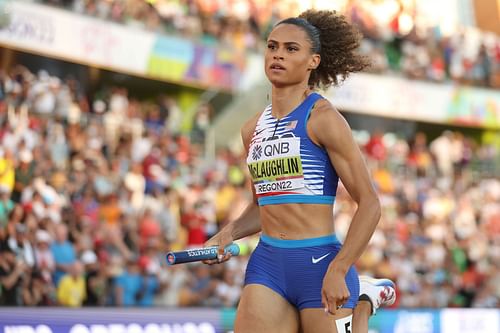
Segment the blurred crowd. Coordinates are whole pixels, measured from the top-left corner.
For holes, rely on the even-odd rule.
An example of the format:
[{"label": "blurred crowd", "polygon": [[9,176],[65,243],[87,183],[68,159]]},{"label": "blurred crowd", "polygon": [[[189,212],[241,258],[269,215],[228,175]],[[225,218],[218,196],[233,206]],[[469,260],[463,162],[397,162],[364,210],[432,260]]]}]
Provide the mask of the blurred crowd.
[{"label": "blurred crowd", "polygon": [[[76,80],[56,78],[43,70],[35,74],[20,65],[0,75],[0,305],[124,306],[235,306],[239,299],[247,260],[258,239],[258,235],[241,241],[242,255],[222,265],[208,266],[199,263],[166,267],[165,255],[168,251],[200,246],[224,225],[238,216],[251,200],[244,156],[227,149],[220,150],[213,161],[205,160],[203,153],[204,132],[210,122],[211,107],[203,103],[199,106],[191,132],[187,135],[179,132],[181,113],[174,97],[162,96],[152,101],[140,101],[131,97],[125,88],[104,89],[91,100]],[[438,307],[451,306],[500,307],[500,207],[499,146],[480,144],[458,132],[447,132],[429,143],[423,132],[410,139],[387,134],[374,133],[368,140],[358,139],[372,172],[383,206],[382,220],[367,250],[357,264],[360,273],[393,278],[398,286],[398,307]],[[335,210],[337,234],[343,239],[356,206],[340,185]]]},{"label": "blurred crowd", "polygon": [[208,267],[166,268],[164,257],[168,250],[202,246],[206,239],[228,220],[233,218],[248,200],[241,157],[222,150],[212,164],[205,161],[203,153],[204,134],[211,114],[210,105],[199,104],[189,136],[179,133],[181,113],[174,98],[161,95],[157,100],[144,102],[129,97],[126,89],[118,88],[100,91],[92,101],[87,100],[86,94],[74,79],[61,80],[42,70],[35,75],[22,66],[18,66],[0,75],[0,302],[4,305],[64,305],[68,306],[93,305],[192,305],[211,296],[218,305],[232,305],[238,299],[240,282],[234,271],[243,272],[244,261],[236,268],[237,261],[219,269],[216,278],[207,279]]},{"label": "blurred crowd", "polygon": [[[437,82],[455,81],[464,84],[469,84],[496,88],[500,87],[500,37],[490,33],[480,32],[476,29],[457,28],[451,33],[444,33],[439,27],[421,23],[423,14],[399,0],[370,1],[362,0],[349,0],[340,9],[364,35],[361,51],[372,59],[372,66],[369,71],[386,74],[401,74],[411,79],[426,80]],[[299,1],[291,0],[269,1],[244,0],[236,1],[223,1],[125,0],[41,0],[41,2],[65,7],[82,14],[89,15],[146,29],[159,33],[177,34],[185,38],[201,39],[205,43],[223,43],[238,49],[252,51],[261,50],[263,46],[262,41],[275,23],[284,18],[297,15],[303,8]]]},{"label": "blurred crowd", "polygon": [[[429,143],[425,133],[418,133],[408,141],[389,134],[375,133],[362,145],[382,204],[382,218],[365,252],[357,264],[360,274],[388,277],[396,281],[399,297],[396,304],[401,307],[499,307],[500,302],[500,181],[498,174],[500,159],[499,148],[489,144],[479,145],[459,132],[446,131]],[[342,190],[338,196],[336,211],[336,227],[340,235],[345,234],[356,206]]]}]

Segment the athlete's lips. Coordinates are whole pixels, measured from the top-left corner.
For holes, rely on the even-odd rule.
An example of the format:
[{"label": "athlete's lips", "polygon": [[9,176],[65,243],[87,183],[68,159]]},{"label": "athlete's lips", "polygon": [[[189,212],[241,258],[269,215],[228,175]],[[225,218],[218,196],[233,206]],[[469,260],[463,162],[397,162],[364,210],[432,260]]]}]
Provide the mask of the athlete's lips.
[{"label": "athlete's lips", "polygon": [[276,63],[273,63],[268,67],[272,70],[286,70],[286,68],[282,65],[278,63],[274,62]]}]

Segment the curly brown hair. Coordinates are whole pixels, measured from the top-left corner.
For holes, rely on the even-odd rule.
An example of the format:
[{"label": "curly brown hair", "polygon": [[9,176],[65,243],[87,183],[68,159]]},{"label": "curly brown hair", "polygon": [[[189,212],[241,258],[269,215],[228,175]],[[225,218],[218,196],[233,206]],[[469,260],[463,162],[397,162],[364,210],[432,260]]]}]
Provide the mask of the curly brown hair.
[{"label": "curly brown hair", "polygon": [[307,10],[301,14],[296,18],[290,18],[279,22],[278,24],[293,24],[302,28],[308,36],[311,43],[311,52],[320,54],[321,58],[320,66],[312,71],[309,80],[309,84],[312,88],[316,87],[326,88],[332,85],[338,85],[347,78],[350,73],[361,71],[369,65],[368,59],[358,54],[356,51],[360,45],[362,36],[360,32],[348,22],[344,16],[335,11],[319,10]]}]

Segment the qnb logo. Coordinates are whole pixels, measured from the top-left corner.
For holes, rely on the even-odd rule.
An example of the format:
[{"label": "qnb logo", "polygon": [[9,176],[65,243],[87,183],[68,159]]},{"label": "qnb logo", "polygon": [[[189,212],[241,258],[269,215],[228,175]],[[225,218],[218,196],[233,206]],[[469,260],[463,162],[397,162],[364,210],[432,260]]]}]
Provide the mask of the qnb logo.
[{"label": "qnb logo", "polygon": [[263,150],[261,145],[255,145],[252,152],[252,158],[253,160],[257,160],[262,156],[262,152]]},{"label": "qnb logo", "polygon": [[279,155],[284,154],[288,154],[290,151],[290,144],[287,142],[277,142],[279,143],[271,144],[267,144],[264,148],[264,155],[268,157],[276,156]]}]

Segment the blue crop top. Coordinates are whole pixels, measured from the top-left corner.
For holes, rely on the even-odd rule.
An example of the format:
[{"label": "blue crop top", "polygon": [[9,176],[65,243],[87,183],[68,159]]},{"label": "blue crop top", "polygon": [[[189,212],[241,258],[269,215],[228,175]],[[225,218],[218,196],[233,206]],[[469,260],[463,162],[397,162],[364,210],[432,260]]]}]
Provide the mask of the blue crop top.
[{"label": "blue crop top", "polygon": [[248,151],[247,162],[260,206],[275,204],[295,203],[314,204],[333,204],[338,184],[338,176],[330,161],[329,157],[325,149],[313,143],[307,134],[306,126],[312,107],[322,96],[316,93],[312,93],[295,109],[289,114],[281,119],[277,119],[272,116],[272,105],[268,106],[261,115],[256,125]]}]

